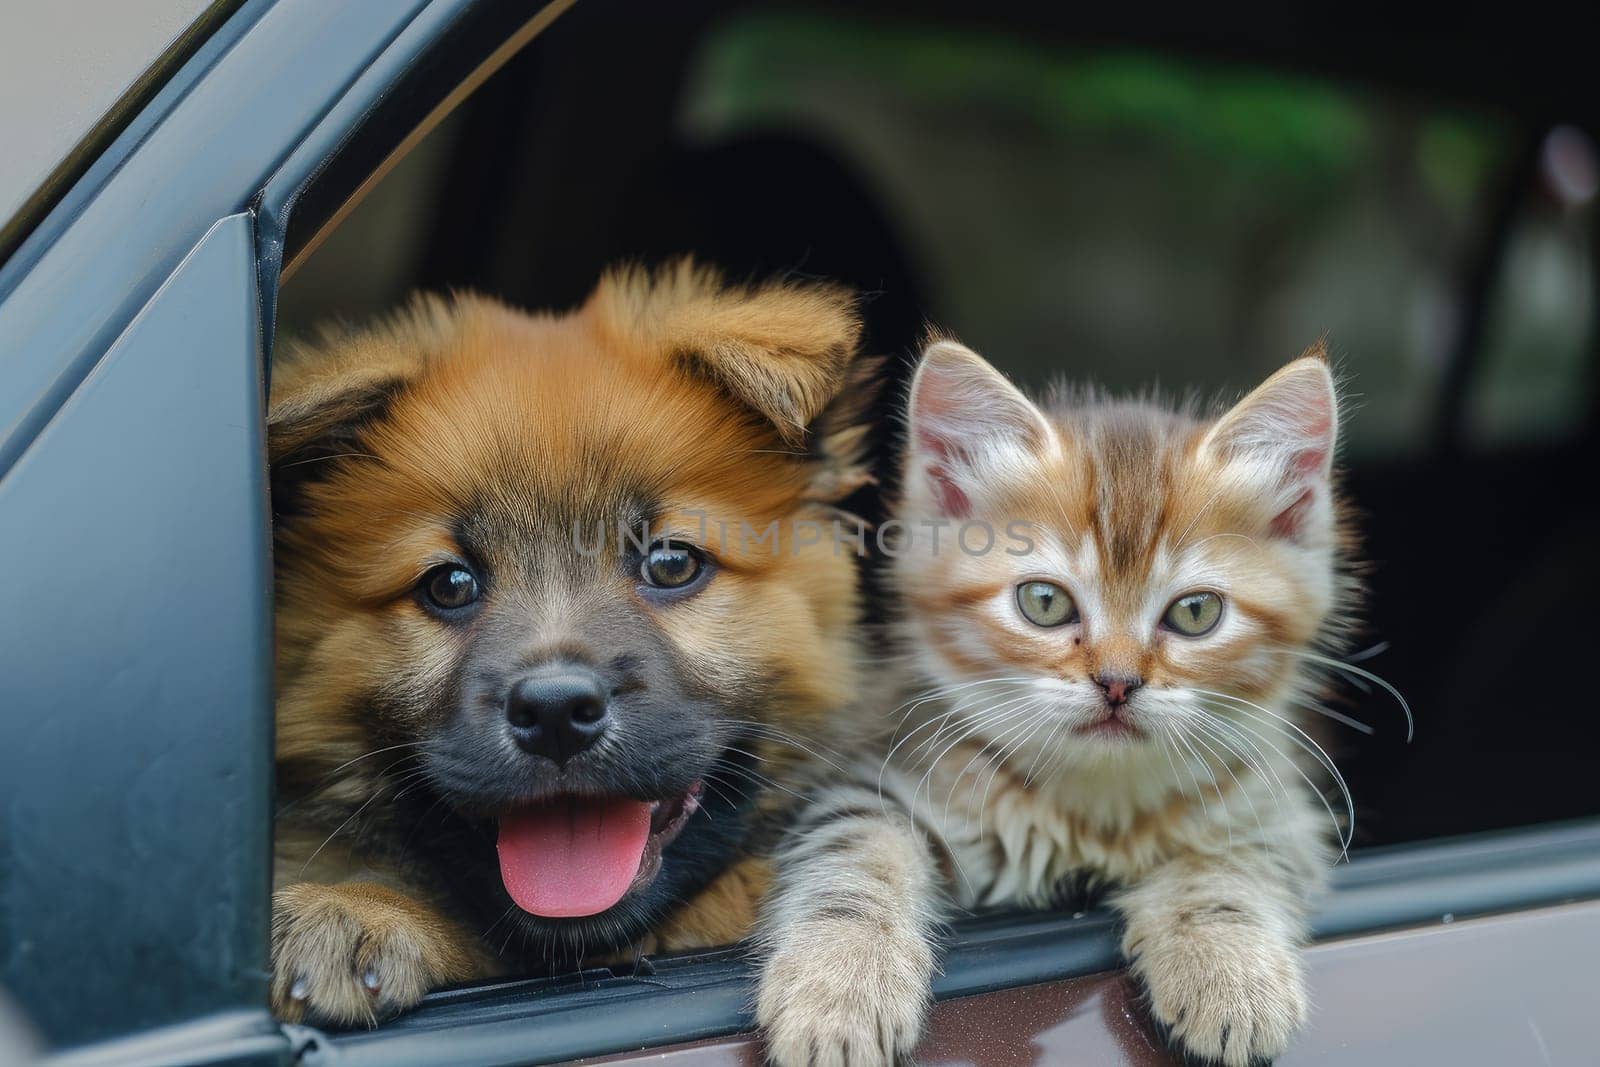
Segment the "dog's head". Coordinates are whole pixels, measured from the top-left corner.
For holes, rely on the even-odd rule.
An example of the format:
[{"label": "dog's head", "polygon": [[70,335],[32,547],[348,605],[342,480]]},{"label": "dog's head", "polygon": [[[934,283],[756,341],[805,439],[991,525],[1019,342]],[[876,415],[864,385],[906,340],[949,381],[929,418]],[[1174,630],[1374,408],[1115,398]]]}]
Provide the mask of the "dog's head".
[{"label": "dog's head", "polygon": [[856,308],[848,293],[822,284],[726,288],[715,275],[685,262],[658,273],[613,271],[575,313],[531,316],[479,298],[420,299],[396,319],[295,352],[277,371],[269,422],[277,545],[280,773],[288,798],[361,813],[347,830],[418,854],[514,942],[616,944],[634,939],[726,863],[773,768],[811,745],[831,712],[851,700],[856,683],[856,580],[852,552],[835,540],[833,503],[861,482]]}]

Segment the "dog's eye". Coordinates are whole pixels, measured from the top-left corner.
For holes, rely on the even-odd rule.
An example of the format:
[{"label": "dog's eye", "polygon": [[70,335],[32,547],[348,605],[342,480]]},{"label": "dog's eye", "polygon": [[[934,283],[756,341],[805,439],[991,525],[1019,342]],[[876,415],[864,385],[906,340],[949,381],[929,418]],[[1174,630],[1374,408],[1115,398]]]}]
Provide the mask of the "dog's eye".
[{"label": "dog's eye", "polygon": [[667,542],[653,545],[646,554],[641,564],[641,577],[649,585],[660,588],[673,589],[688,585],[700,574],[704,560],[697,551],[690,547]]},{"label": "dog's eye", "polygon": [[434,567],[425,574],[420,584],[420,589],[429,606],[446,611],[454,611],[474,603],[480,596],[479,582],[471,570],[458,563],[449,563]]}]

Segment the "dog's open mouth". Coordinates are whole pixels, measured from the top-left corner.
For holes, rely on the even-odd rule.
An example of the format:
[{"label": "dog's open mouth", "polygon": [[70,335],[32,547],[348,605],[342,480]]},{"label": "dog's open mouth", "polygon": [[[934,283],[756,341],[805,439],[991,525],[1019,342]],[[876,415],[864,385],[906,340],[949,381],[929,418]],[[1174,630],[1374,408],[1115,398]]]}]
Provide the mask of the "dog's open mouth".
[{"label": "dog's open mouth", "polygon": [[631,891],[649,884],[660,870],[662,849],[675,838],[698,807],[702,783],[696,782],[680,796],[645,802],[625,797],[565,796],[503,815],[499,820],[498,851],[504,887],[518,907],[534,915],[555,918],[591,916],[608,910]]}]

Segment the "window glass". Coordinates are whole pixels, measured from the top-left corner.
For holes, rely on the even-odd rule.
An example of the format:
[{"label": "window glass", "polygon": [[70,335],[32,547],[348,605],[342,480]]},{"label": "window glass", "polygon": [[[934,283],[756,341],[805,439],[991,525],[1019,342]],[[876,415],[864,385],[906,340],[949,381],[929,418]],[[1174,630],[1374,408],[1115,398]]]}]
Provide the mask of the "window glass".
[{"label": "window glass", "polygon": [[1587,388],[1596,296],[1594,267],[1595,197],[1600,184],[1600,155],[1592,138],[1572,126],[1557,126],[1542,141],[1536,182],[1526,189],[1491,296],[1484,350],[1467,400],[1466,429],[1470,442],[1479,447],[1527,445],[1571,435],[1583,422],[1590,402]]},{"label": "window glass", "polygon": [[[1342,686],[1335,708],[1375,728],[1371,736],[1328,722],[1326,740],[1359,804],[1358,846],[1600,813],[1590,767],[1595,728],[1581,701],[1539,700],[1542,729],[1507,729],[1507,703],[1527,688],[1527,664],[1582,661],[1595,592],[1592,551],[1600,506],[1570,488],[1590,476],[1594,446],[1596,158],[1592,132],[1542,127],[1547,108],[1512,99],[1502,111],[1376,81],[1355,57],[1329,57],[1324,74],[1251,56],[1144,49],[1012,26],[878,16],[794,5],[683,18],[673,9],[639,9],[637,33],[619,38],[609,9],[579,5],[501,70],[393,169],[292,277],[279,306],[279,339],[302,336],[327,318],[362,319],[421,289],[473,288],[528,308],[573,307],[607,263],[693,253],[741,279],[786,273],[833,278],[862,290],[869,350],[905,357],[931,318],[1031,386],[1062,376],[1128,390],[1152,383],[1206,395],[1246,389],[1325,333],[1348,383],[1343,482],[1358,514],[1366,608],[1355,654],[1407,696],[1417,716],[1416,739],[1407,745],[1399,708],[1381,687]],[[1562,501],[1530,523],[1528,501]],[[595,72],[597,54],[627,78]]]},{"label": "window glass", "polygon": [[1431,404],[1462,315],[1461,290],[1488,194],[1510,141],[1493,117],[1264,70],[1149,53],[1035,43],[1016,35],[798,14],[756,14],[726,23],[699,50],[680,115],[687,136],[712,141],[767,128],[804,129],[866,171],[923,266],[938,320],[1024,381],[1036,383],[1064,373],[1126,388],[1159,381],[1243,388],[1326,332],[1335,355],[1356,375],[1362,408],[1347,444],[1356,454],[1416,450],[1433,423]]}]

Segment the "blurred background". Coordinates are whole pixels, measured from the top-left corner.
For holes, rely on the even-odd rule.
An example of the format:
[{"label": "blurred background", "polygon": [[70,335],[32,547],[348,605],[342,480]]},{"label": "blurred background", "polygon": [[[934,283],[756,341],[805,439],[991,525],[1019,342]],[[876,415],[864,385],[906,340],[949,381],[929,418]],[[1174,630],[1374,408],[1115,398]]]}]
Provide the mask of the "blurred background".
[{"label": "blurred background", "polygon": [[953,332],[1028,386],[1060,378],[1215,395],[1243,391],[1325,334],[1353,399],[1343,454],[1349,491],[1361,512],[1371,599],[1360,662],[1404,691],[1417,714],[1416,740],[1407,746],[1400,708],[1380,689],[1346,688],[1335,707],[1372,729],[1338,726],[1327,736],[1358,802],[1358,846],[1563,819],[1600,812],[1592,771],[1600,730],[1585,671],[1600,589],[1594,483],[1597,320],[1597,100],[1560,89],[1581,78],[1496,66],[1494,38],[1434,36],[1423,49],[1393,37],[1257,32],[1232,37],[1109,28],[1019,6],[682,2],[661,8],[583,0],[499,72],[395,167],[288,279],[280,308],[280,338],[386,310],[415,288],[474,288],[535,309],[576,305],[607,262],[694,252],[742,279],[780,274],[841,279],[868,292],[869,345],[902,377],[927,320]]}]

